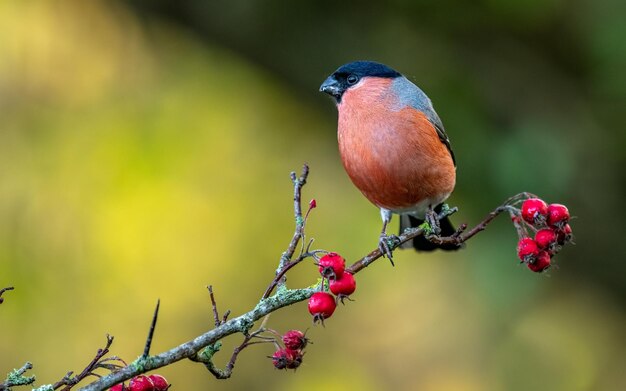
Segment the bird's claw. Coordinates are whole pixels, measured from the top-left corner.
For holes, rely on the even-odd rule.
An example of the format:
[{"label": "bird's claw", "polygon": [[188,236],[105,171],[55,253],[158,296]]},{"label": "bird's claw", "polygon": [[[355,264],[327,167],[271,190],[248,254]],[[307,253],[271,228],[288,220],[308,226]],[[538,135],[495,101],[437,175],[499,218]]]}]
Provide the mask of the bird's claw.
[{"label": "bird's claw", "polygon": [[395,235],[388,235],[382,232],[379,238],[379,242],[378,247],[383,256],[389,259],[393,267],[394,265],[392,251],[400,242],[399,238]]},{"label": "bird's claw", "polygon": [[431,209],[426,212],[425,217],[425,221],[429,224],[431,232],[431,234],[436,236],[440,235],[441,231],[441,229],[437,214],[434,210]]}]

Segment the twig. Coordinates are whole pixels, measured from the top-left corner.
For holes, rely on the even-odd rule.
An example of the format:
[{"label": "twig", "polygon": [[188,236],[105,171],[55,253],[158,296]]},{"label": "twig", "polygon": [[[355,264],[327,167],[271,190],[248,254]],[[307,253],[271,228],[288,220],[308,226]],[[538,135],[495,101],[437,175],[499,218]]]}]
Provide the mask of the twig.
[{"label": "twig", "polygon": [[[436,244],[449,244],[460,245],[470,239],[483,230],[501,213],[507,211],[510,213],[512,218],[517,217],[517,213],[511,204],[517,203],[522,199],[530,197],[537,197],[529,193],[521,193],[510,198],[491,212],[478,224],[464,234],[456,233],[448,237],[442,237],[434,235],[428,236],[427,239]],[[519,222],[514,220],[514,224],[520,236],[528,236],[523,227]]]},{"label": "twig", "polygon": [[32,384],[35,380],[35,376],[24,376],[25,372],[33,368],[32,364],[30,362],[26,362],[21,368],[15,369],[8,374],[6,380],[2,383],[0,383],[0,391],[10,390],[12,386],[13,387],[23,385],[27,385]]},{"label": "twig", "polygon": [[230,313],[230,310],[227,310],[224,314],[222,319],[220,320],[215,297],[213,291],[212,285],[208,285],[207,288],[209,292],[212,308],[214,318],[215,326],[218,327],[223,323],[226,322],[227,319]]},{"label": "twig", "polygon": [[[449,244],[460,245],[470,239],[483,230],[501,213],[507,211],[511,212],[515,209],[511,207],[527,198],[537,197],[530,193],[524,192],[509,198],[501,205],[497,207],[491,212],[480,222],[467,232],[463,233],[467,227],[465,223],[453,234],[447,237],[443,237],[436,235],[430,235],[426,238],[436,244]],[[346,270],[354,274],[366,267],[382,256],[380,250],[376,249],[347,268]],[[425,235],[424,228],[419,227],[412,230],[408,230],[397,238],[399,239],[392,248],[393,250],[402,244],[413,239],[418,236]],[[441,220],[446,217],[456,212],[457,208],[445,208],[437,216],[437,220]]]},{"label": "twig", "polygon": [[[275,273],[275,277],[269,285],[262,296],[262,299],[269,297],[274,289],[284,285],[286,281],[285,275],[287,271],[307,257],[304,251],[304,244],[301,250],[299,256],[296,260],[292,261],[293,256],[300,240],[304,240],[304,230],[307,218],[311,210],[316,207],[316,203],[313,199],[309,204],[309,208],[304,219],[302,215],[301,195],[303,186],[306,184],[309,172],[309,166],[305,163],[302,168],[302,172],[299,178],[296,176],[295,172],[291,172],[290,176],[294,189],[293,197],[294,205],[294,211],[295,225],[294,234],[291,241],[288,246],[287,250],[281,255],[280,261]],[[307,244],[307,253],[312,241]]]},{"label": "twig", "polygon": [[[108,359],[101,360],[107,354],[112,343],[113,343],[114,337],[107,334],[107,342],[105,347],[98,350],[95,357],[93,359],[84,369],[79,375],[72,377],[73,372],[71,371],[66,374],[63,379],[56,383],[52,386],[54,390],[59,388],[65,386],[61,391],[68,391],[85,378],[89,376],[93,376],[101,378],[101,376],[93,372],[99,368],[105,368],[109,369],[110,364],[102,364],[102,362],[109,361]],[[123,361],[116,357],[113,360]]]},{"label": "twig", "polygon": [[[217,379],[227,379],[231,377],[238,355],[246,348],[252,345],[262,343],[275,342],[274,338],[265,337],[261,337],[258,335],[265,331],[265,329],[262,325],[258,330],[245,336],[243,342],[239,346],[234,349],[230,359],[226,366],[223,370],[216,367],[210,358],[205,362],[203,361],[206,367],[209,371]],[[258,341],[252,341],[253,337],[262,339]]]},{"label": "twig", "polygon": [[307,246],[307,251],[303,253],[295,260],[288,263],[279,271],[266,290],[263,295],[261,299],[265,299],[269,297],[274,289],[279,283],[284,275],[292,268],[299,263],[305,259],[309,257],[314,257],[319,252],[324,252],[323,250],[319,250],[309,251]]},{"label": "twig", "polygon": [[12,286],[11,286],[4,288],[0,289],[0,303],[1,305],[4,301],[4,298],[2,298],[2,294],[6,291],[14,290],[15,288]]},{"label": "twig", "polygon": [[229,310],[226,311],[223,316],[221,323],[225,323],[228,319],[229,316],[231,312],[230,308]]},{"label": "twig", "polygon": [[214,318],[215,326],[219,327],[222,322],[221,321],[218,313],[217,306],[212,287],[212,285],[208,285],[207,288],[209,292],[210,298],[212,305],[213,314]]},{"label": "twig", "polygon": [[[291,260],[299,242],[303,238],[304,232],[304,218],[302,217],[301,198],[301,191],[307,180],[309,172],[309,166],[304,163],[300,177],[297,177],[295,172],[291,172],[290,177],[294,187],[293,199],[294,203],[295,228],[293,236],[285,252],[282,253],[278,267],[275,274],[279,274],[280,272],[285,266]],[[278,286],[284,284],[286,279],[285,280],[284,274],[278,282]]]}]

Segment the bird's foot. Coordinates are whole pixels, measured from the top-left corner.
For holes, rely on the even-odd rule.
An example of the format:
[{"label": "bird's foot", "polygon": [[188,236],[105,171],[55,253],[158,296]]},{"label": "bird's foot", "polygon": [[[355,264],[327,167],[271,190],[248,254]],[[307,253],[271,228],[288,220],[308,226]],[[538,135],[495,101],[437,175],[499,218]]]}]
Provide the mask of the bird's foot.
[{"label": "bird's foot", "polygon": [[436,236],[440,235],[441,231],[440,223],[439,222],[437,213],[434,210],[430,209],[426,212],[425,216],[425,220],[428,224],[430,228],[430,234]]},{"label": "bird's foot", "polygon": [[388,258],[393,266],[394,266],[392,251],[400,244],[400,240],[397,236],[392,234],[388,235],[383,232],[379,238],[379,242],[378,247],[384,257]]}]

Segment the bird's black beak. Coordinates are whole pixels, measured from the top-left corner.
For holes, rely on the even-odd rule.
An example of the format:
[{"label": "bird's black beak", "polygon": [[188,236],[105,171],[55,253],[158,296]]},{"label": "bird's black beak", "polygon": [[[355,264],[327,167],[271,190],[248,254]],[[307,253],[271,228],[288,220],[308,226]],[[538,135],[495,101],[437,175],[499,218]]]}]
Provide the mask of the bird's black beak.
[{"label": "bird's black beak", "polygon": [[341,84],[331,75],[324,81],[320,87],[320,91],[328,94],[334,97],[338,101],[340,100],[343,90]]}]

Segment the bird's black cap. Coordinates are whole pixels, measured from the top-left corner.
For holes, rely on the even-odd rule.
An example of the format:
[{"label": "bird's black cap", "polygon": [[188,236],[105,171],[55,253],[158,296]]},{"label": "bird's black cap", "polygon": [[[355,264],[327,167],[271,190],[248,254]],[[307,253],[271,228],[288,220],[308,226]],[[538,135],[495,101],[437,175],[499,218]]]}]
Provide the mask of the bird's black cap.
[{"label": "bird's black cap", "polygon": [[375,77],[394,78],[402,75],[393,69],[383,64],[371,61],[356,61],[343,65],[334,72],[334,75],[343,75],[347,76],[353,74],[359,77],[363,77],[370,76]]},{"label": "bird's black cap", "polygon": [[402,75],[393,69],[383,64],[371,61],[355,61],[341,66],[331,75],[326,79],[320,87],[320,91],[331,95],[339,103],[344,92],[353,85],[357,84],[359,80],[365,77],[395,78]]}]

